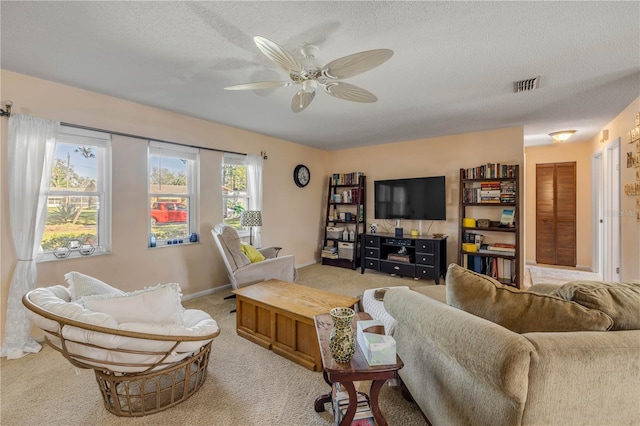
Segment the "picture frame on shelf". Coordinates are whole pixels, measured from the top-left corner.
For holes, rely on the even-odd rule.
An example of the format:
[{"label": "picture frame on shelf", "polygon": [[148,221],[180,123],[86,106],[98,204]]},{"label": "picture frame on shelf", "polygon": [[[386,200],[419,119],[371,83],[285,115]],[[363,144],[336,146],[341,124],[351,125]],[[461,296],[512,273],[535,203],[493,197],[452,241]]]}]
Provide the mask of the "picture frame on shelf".
[{"label": "picture frame on shelf", "polygon": [[513,227],[514,225],[515,213],[515,209],[503,209],[501,217],[499,226],[502,227]]}]

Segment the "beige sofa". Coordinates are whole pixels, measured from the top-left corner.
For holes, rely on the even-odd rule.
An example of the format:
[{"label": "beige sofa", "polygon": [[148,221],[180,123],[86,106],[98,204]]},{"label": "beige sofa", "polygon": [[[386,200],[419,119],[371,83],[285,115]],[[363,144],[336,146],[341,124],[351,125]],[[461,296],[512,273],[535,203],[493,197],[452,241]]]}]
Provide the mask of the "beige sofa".
[{"label": "beige sofa", "polygon": [[[400,375],[404,384],[432,425],[621,425],[640,424],[640,330],[592,331],[516,332],[446,303],[447,299],[456,305],[453,282],[465,281],[456,268],[457,278],[450,267],[447,276],[447,286],[433,286],[389,292],[384,297],[385,310],[397,321],[395,333],[398,353],[404,362]],[[529,323],[536,323],[535,300],[553,304],[567,303],[570,310],[580,310],[580,314],[594,314],[600,323],[591,327],[615,328],[610,316],[586,308],[554,296],[529,294],[523,296],[525,307],[517,316],[528,316]],[[504,305],[503,295],[494,292],[490,297]],[[499,293],[515,293],[511,290],[497,289]],[[542,314],[548,317],[548,307],[542,309]]]}]

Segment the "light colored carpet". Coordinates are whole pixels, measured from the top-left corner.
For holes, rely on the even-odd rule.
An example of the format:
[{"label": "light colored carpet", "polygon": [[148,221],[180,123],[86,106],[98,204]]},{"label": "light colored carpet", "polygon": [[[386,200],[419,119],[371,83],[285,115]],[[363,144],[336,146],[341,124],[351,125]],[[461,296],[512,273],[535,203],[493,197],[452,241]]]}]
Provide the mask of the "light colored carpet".
[{"label": "light colored carpet", "polygon": [[[40,353],[9,361],[3,358],[1,364],[1,391],[0,424],[4,426],[25,425],[204,425],[224,426],[231,425],[325,426],[334,424],[329,403],[324,413],[316,413],[313,408],[315,398],[329,390],[320,372],[312,372],[290,361],[237,336],[235,329],[235,315],[229,312],[235,305],[235,301],[222,299],[230,293],[225,291],[184,302],[185,307],[205,310],[215,318],[221,328],[221,333],[214,341],[210,358],[207,379],[202,388],[185,402],[160,413],[140,418],[121,418],[113,415],[104,408],[93,371],[76,369],[58,353],[46,345]],[[369,271],[362,276],[359,272],[317,264],[300,269],[298,283],[352,296],[358,296],[368,288],[402,285],[415,286],[433,282],[396,277]],[[416,405],[405,400],[397,387],[384,386],[380,396],[380,406],[390,425],[427,425]]]},{"label": "light colored carpet", "polygon": [[539,284],[543,283],[548,284],[563,284],[571,281],[580,280],[602,280],[602,274],[572,269],[568,269],[548,267],[531,266],[529,267],[529,272],[532,284]]}]

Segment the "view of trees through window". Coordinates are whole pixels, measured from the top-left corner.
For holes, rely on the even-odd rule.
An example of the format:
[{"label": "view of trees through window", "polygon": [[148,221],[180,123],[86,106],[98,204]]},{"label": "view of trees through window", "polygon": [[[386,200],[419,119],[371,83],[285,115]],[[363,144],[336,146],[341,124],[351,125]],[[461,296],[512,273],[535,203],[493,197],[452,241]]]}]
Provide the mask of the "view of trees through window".
[{"label": "view of trees through window", "polygon": [[236,160],[225,157],[222,169],[222,181],[223,213],[223,222],[237,229],[243,229],[240,224],[241,213],[248,208],[247,179],[247,170],[246,165],[243,160]]},{"label": "view of trees through window", "polygon": [[98,160],[96,156],[100,151],[95,147],[57,142],[51,176],[50,189],[47,206],[47,217],[41,245],[45,252],[50,252],[60,248],[67,247],[71,241],[78,241],[79,245],[90,244],[96,247],[99,243],[98,222],[101,195],[98,191]]}]

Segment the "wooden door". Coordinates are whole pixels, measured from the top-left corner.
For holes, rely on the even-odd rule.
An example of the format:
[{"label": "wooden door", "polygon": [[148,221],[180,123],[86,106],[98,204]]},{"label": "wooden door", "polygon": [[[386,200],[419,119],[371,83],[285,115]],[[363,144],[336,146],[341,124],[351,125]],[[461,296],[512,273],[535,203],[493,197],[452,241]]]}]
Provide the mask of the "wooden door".
[{"label": "wooden door", "polygon": [[536,165],[536,263],[570,266],[576,266],[576,162],[541,164]]}]

